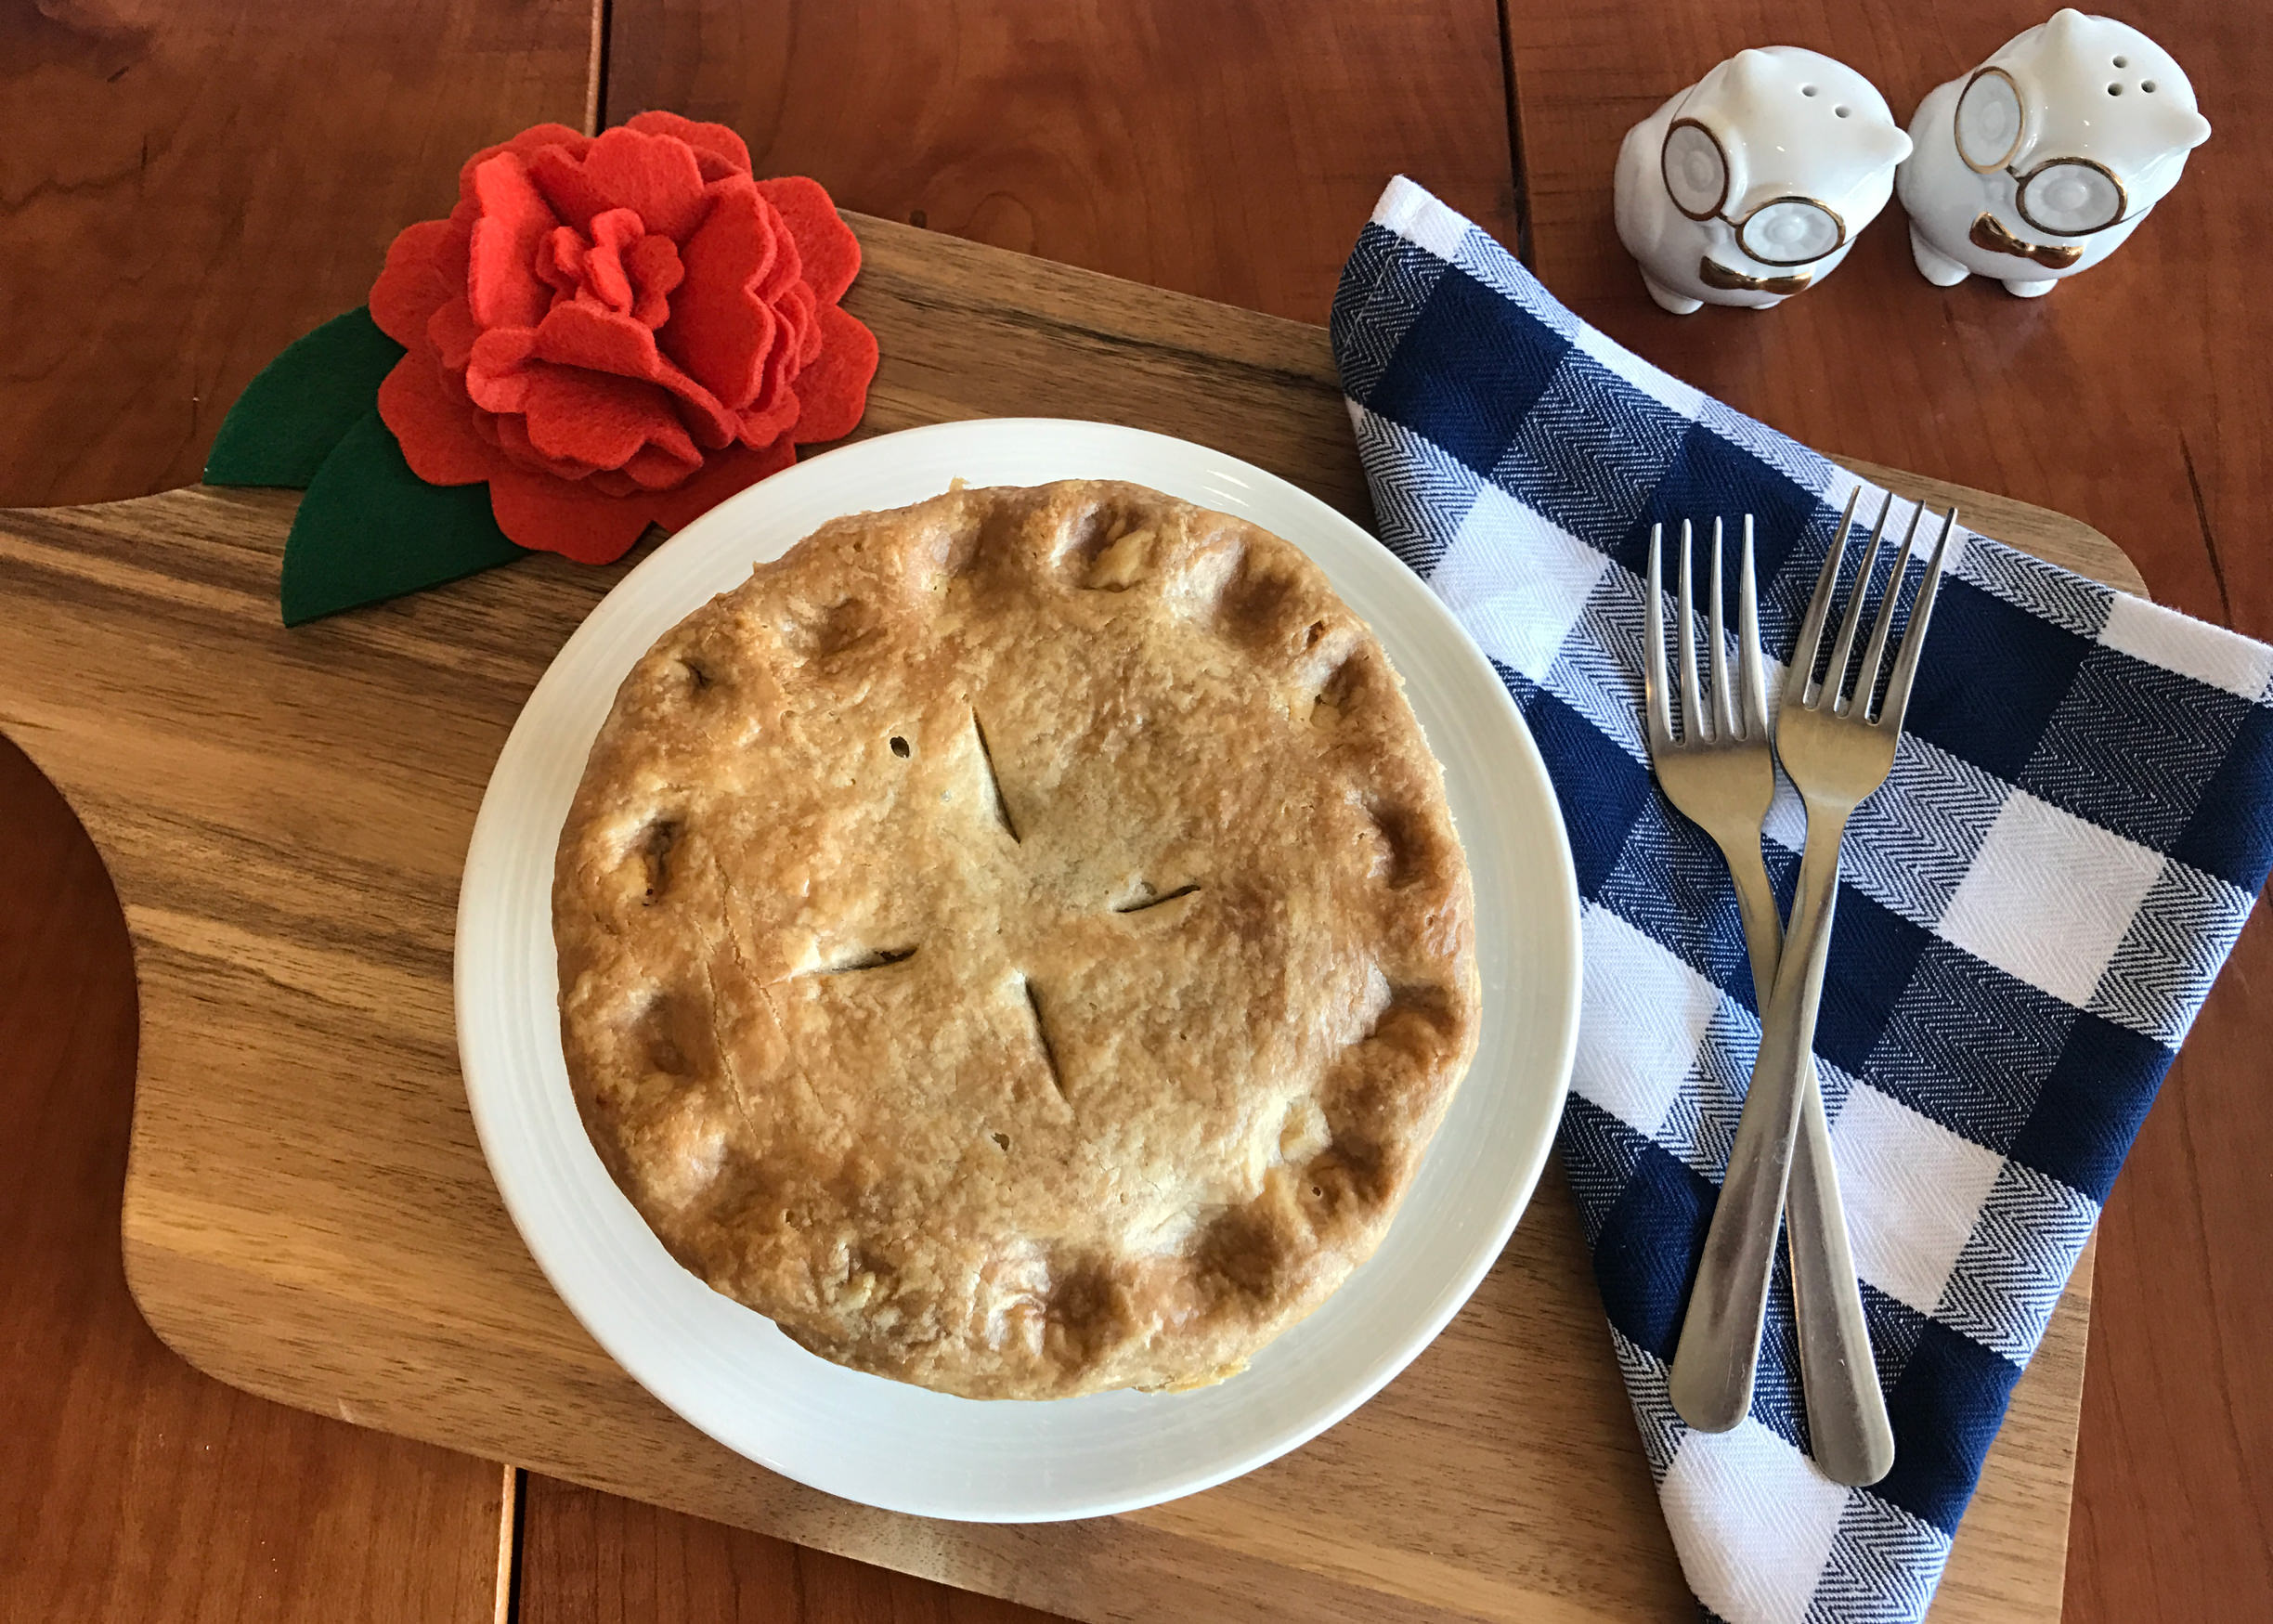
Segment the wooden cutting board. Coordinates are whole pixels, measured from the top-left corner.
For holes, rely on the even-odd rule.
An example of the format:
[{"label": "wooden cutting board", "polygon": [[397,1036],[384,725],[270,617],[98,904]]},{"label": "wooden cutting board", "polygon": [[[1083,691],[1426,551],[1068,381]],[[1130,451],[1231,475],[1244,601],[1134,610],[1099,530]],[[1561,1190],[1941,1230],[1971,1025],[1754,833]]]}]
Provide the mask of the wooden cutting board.
[{"label": "wooden cutting board", "polygon": [[[123,1229],[129,1284],[157,1333],[204,1371],[273,1398],[1092,1620],[1693,1618],[1616,1370],[1567,1190],[1551,1175],[1500,1262],[1448,1332],[1378,1398],[1295,1454],[1219,1489],[1121,1518],[1019,1528],[927,1522],[849,1504],[762,1472],[674,1419],[604,1357],[549,1289],[507,1220],[476,1145],[456,1063],[449,969],[458,874],[486,779],[526,695],[566,636],[620,575],[540,555],[447,589],[287,632],[276,615],[277,571],[295,495],[194,488],[97,507],[0,513],[0,724],[69,796],[110,864],[136,947],[142,1042]],[[1259,462],[1368,523],[1369,505],[1322,331],[858,217],[868,264],[848,305],[877,331],[885,356],[863,432],[987,414],[1096,417],[1186,436]],[[1937,1620],[2058,1618],[2092,1272],[2087,1253],[2024,1380],[1952,1555]],[[2042,509],[1872,469],[1898,489],[1959,500],[1976,526],[2131,591],[2139,577],[2098,532]]]}]

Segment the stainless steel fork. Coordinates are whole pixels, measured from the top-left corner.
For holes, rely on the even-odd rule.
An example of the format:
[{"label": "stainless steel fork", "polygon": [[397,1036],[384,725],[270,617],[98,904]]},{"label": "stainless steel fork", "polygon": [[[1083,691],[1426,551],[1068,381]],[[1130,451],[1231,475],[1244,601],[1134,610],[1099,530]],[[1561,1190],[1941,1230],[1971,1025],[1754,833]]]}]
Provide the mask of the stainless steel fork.
[{"label": "stainless steel fork", "polygon": [[[1654,772],[1669,800],[1720,845],[1734,885],[1759,1005],[1764,1017],[1780,961],[1783,932],[1762,853],[1762,831],[1773,795],[1774,775],[1758,630],[1753,523],[1745,517],[1738,589],[1737,689],[1733,693],[1725,653],[1722,521],[1714,520],[1708,601],[1708,688],[1701,695],[1694,644],[1693,526],[1682,522],[1679,572],[1681,734],[1675,735],[1662,624],[1662,525],[1652,529],[1644,663],[1648,742]],[[1836,1481],[1858,1485],[1878,1481],[1892,1466],[1893,1446],[1853,1269],[1824,1111],[1810,1059],[1807,1065],[1786,1228],[1811,1439],[1819,1467]],[[1750,1406],[1753,1364],[1746,1362],[1741,1384],[1721,1383],[1704,1392],[1676,1387],[1673,1401],[1685,1421],[1701,1431],[1726,1431],[1739,1423]]]},{"label": "stainless steel fork", "polygon": [[1710,1410],[1751,1387],[1786,1190],[1812,1072],[1812,1048],[1829,945],[1843,834],[1856,805],[1880,786],[1890,773],[1945,561],[1956,510],[1946,513],[1881,700],[1873,705],[1892,622],[1916,540],[1919,513],[1914,513],[1851,690],[1847,675],[1891,503],[1890,495],[1880,513],[1822,681],[1813,678],[1823,634],[1837,592],[1854,502],[1851,497],[1828,550],[1797,641],[1776,725],[1776,750],[1807,809],[1807,837],[1797,897],[1729,1166],[1710,1226],[1672,1370],[1673,1402]]}]

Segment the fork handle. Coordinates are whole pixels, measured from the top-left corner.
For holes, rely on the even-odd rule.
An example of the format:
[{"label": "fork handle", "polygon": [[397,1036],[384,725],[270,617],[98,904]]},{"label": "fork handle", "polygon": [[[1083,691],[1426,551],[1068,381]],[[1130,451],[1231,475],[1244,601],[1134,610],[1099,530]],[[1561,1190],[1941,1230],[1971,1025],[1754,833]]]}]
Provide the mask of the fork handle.
[{"label": "fork handle", "polygon": [[[1786,1198],[1786,1238],[1790,1262],[1800,1363],[1812,1449],[1820,1469],[1835,1482],[1858,1486],[1877,1482],[1892,1468],[1894,1444],[1859,1293],[1822,1098],[1811,1054],[1801,1054],[1807,1075]],[[1757,997],[1764,1005],[1773,993],[1782,949],[1782,927],[1758,837],[1724,845],[1723,851],[1736,890]]]},{"label": "fork handle", "polygon": [[1824,1105],[1811,1062],[1787,1193],[1786,1242],[1791,1263],[1799,1356],[1812,1451],[1825,1476],[1847,1486],[1867,1486],[1884,1479],[1894,1464],[1895,1444],[1859,1291]]},{"label": "fork handle", "polygon": [[[1774,1255],[1802,1109],[1812,1088],[1812,1042],[1829,946],[1840,841],[1851,809],[1811,802],[1798,896],[1763,1020],[1762,1036],[1724,1181],[1712,1215],[1670,1373],[1670,1400],[1682,1419],[1699,1431],[1723,1432],[1738,1425],[1748,1411]],[[1864,1335],[1862,1358],[1848,1365],[1857,1378],[1867,1369],[1876,1386]]]}]

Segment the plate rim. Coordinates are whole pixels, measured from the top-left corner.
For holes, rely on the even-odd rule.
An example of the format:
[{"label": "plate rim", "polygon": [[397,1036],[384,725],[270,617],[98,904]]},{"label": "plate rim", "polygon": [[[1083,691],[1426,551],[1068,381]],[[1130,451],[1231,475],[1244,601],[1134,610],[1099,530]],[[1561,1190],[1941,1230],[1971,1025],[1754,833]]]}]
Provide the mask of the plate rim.
[{"label": "plate rim", "polygon": [[[461,1078],[486,1165],[518,1237],[554,1294],[613,1362],[674,1416],[736,1455],[815,1490],[902,1514],[984,1523],[1038,1523],[1114,1514],[1185,1497],[1227,1482],[1304,1446],[1372,1398],[1441,1335],[1497,1261],[1537,1192],[1568,1096],[1577,1050],[1583,963],[1581,914],[1574,857],[1558,798],[1528,725],[1490,663],[1439,595],[1361,525],[1300,486],[1215,448],[1148,430],[1083,419],[997,416],[925,424],[852,441],[810,458],[730,498],[662,541],[610,589],[565,639],[523,703],[487,781],[462,865],[453,936],[452,995]],[[571,657],[605,625],[610,603],[639,600],[648,580],[668,575],[667,557],[735,523],[734,513],[782,494],[782,482],[820,479],[807,471],[877,455],[877,447],[916,440],[972,438],[981,442],[1040,435],[1072,437],[1102,471],[1074,477],[1114,478],[1115,451],[1201,459],[1264,495],[1306,507],[1318,522],[1344,528],[1412,588],[1411,598],[1476,669],[1522,744],[1521,766],[1554,838],[1540,842],[1560,883],[1550,887],[1559,905],[1546,942],[1564,970],[1545,1125],[1510,1186],[1505,1210],[1421,1316],[1361,1367],[1339,1395],[1218,1466],[1183,1474],[1156,1489],[1014,1511],[954,1509],[928,1500],[894,1503],[890,1497],[851,1496],[719,1437],[645,1375],[610,1328],[595,1324],[560,1278],[574,1237],[552,1235],[535,1222],[536,1192],[516,1188],[522,1172],[500,1148],[512,1113],[474,1081],[485,1007],[474,992],[486,905],[481,876],[502,866],[494,851],[512,834],[497,787],[517,758],[539,750],[531,721],[550,690],[567,682]]]}]

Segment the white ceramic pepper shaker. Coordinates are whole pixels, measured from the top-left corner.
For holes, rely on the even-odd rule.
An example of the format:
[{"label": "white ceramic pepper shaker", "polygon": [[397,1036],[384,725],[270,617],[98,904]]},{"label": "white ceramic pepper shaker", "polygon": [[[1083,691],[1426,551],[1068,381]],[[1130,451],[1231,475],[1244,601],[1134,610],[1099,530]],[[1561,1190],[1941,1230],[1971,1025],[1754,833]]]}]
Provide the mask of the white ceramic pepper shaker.
[{"label": "white ceramic pepper shaker", "polygon": [[1830,58],[1797,46],[1773,46],[1743,50],[1675,96],[1627,133],[1616,170],[1616,220],[1621,240],[1639,264],[1651,297],[1670,313],[1689,314],[1705,303],[1768,308],[1828,276],[1890,197],[1895,166],[1910,153],[1910,140],[1895,123],[1884,97],[1859,73]]},{"label": "white ceramic pepper shaker", "polygon": [[1970,75],[1938,85],[1921,103],[1909,127],[1915,149],[1896,177],[1917,268],[1933,284],[1951,287],[1975,272],[1998,280],[2013,294],[2031,298],[2107,257],[2176,185],[2189,152],[2211,134],[2186,76],[2172,58],[2138,30],[2111,19],[2066,9],[2010,40]]}]

